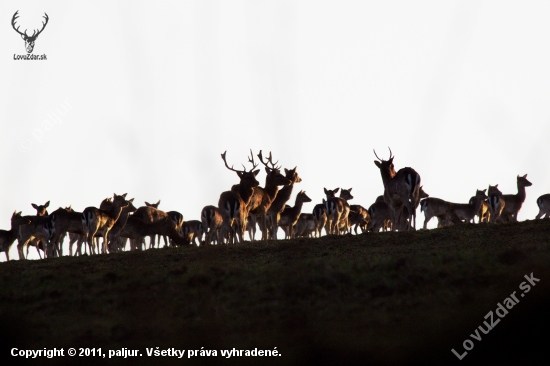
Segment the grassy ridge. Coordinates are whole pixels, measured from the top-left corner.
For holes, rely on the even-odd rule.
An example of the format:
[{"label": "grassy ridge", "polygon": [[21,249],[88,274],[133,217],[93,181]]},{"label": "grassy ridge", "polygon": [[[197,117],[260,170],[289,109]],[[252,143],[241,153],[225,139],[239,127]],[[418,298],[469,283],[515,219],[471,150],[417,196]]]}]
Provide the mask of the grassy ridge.
[{"label": "grassy ridge", "polygon": [[[546,314],[550,301],[550,219],[498,225],[462,225],[436,230],[291,240],[230,247],[225,246],[173,248],[94,256],[0,263],[0,326],[3,358],[11,348],[77,347],[127,348],[140,349],[144,355],[146,347],[219,350],[230,349],[277,348],[282,356],[275,358],[239,358],[237,363],[321,364],[447,364],[460,362],[451,352],[451,348],[463,352],[462,343],[483,321],[485,315],[520,286],[525,274],[533,273],[540,281],[481,342],[474,341],[475,347],[461,363],[525,363],[526,357],[541,356],[537,350],[545,344],[530,333],[550,325]],[[26,364],[81,364],[95,359],[67,358],[33,360]],[[181,364],[182,360],[144,357],[131,363]],[[222,365],[230,361],[220,357],[185,359],[186,364],[195,364],[216,361]]]}]

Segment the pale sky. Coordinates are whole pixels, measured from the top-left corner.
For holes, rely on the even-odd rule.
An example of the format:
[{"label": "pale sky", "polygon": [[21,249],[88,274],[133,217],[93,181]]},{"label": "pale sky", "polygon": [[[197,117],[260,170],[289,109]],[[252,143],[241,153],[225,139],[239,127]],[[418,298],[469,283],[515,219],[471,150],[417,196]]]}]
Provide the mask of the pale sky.
[{"label": "pale sky", "polygon": [[[410,165],[420,174],[426,193],[452,202],[467,202],[476,190],[498,183],[503,193],[516,193],[516,176],[526,174],[532,183],[518,220],[533,219],[538,212],[536,198],[550,191],[550,173],[545,166],[550,154],[547,141],[550,130],[550,3],[546,1],[247,1],[127,1],[1,1],[0,5],[0,124],[0,163],[4,177],[0,183],[0,228],[9,230],[12,211],[34,214],[31,203],[42,204],[50,200],[50,211],[70,205],[77,211],[97,205],[106,197],[127,192],[137,205],[161,199],[160,209],[180,211],[186,220],[199,219],[202,206],[218,203],[219,194],[238,182],[237,174],[226,169],[219,155],[227,150],[228,164],[246,164],[249,150],[271,152],[284,168],[296,167],[303,181],[296,185],[290,204],[299,190],[305,190],[314,201],[303,206],[306,213],[324,198],[323,188],[353,187],[354,203],[368,208],[384,190],[372,149],[386,159],[391,146],[396,169]],[[11,18],[18,9],[20,30],[39,28],[45,11],[50,21],[37,39],[33,55],[48,55],[45,61],[14,60],[14,55],[26,54],[23,40],[11,27]],[[423,224],[424,215],[418,210],[417,229]],[[9,257],[18,258],[14,244]],[[263,168],[258,181],[266,183]]]}]

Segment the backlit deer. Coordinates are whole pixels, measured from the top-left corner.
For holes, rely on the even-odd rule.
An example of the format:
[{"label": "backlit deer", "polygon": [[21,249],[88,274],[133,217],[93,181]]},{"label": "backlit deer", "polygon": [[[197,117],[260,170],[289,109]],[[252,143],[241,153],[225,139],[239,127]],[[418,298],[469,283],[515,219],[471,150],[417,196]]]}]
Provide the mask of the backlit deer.
[{"label": "backlit deer", "polygon": [[[118,234],[116,238],[112,238],[112,242],[119,242],[120,238],[125,238],[130,239],[130,246],[131,250],[142,250],[142,245],[144,237],[151,237],[155,235],[160,235],[168,237],[177,244],[180,244],[183,238],[180,235],[176,224],[171,218],[167,216],[159,220],[152,222],[146,222],[132,215],[128,217],[126,224]],[[145,245],[143,249],[147,249]]]},{"label": "backlit deer", "polygon": [[423,210],[425,217],[423,229],[427,229],[427,223],[434,217],[438,217],[438,227],[450,225],[453,221],[453,216],[455,215],[453,211],[453,203],[437,198],[432,197],[428,197],[420,201],[421,213]]},{"label": "backlit deer", "polygon": [[[407,207],[405,206],[404,205],[401,221],[397,226],[398,230],[410,230],[411,228],[411,216]],[[415,201],[414,207],[416,212],[416,208],[420,205],[420,199],[427,198],[430,196],[424,191],[422,186],[421,185],[419,192],[418,199],[419,200]]]},{"label": "backlit deer", "polygon": [[485,222],[483,223],[488,223],[490,220],[490,214],[488,200],[488,196],[481,204],[480,209],[476,214],[478,217],[478,223]]},{"label": "backlit deer", "polygon": [[536,219],[546,218],[550,218],[550,194],[544,194],[539,197],[536,202],[539,208],[539,212],[536,217]]},{"label": "backlit deer", "polygon": [[[219,244],[221,241],[221,232],[223,225],[223,217],[218,207],[212,205],[208,205],[203,208],[201,212],[201,220],[204,231],[205,237],[205,245],[210,245],[214,241]],[[226,232],[230,232],[230,228],[226,227]]]},{"label": "backlit deer", "polygon": [[526,198],[526,192],[525,188],[530,186],[533,184],[527,180],[527,173],[523,176],[517,176],[517,185],[518,193],[514,195],[510,194],[502,195],[502,199],[503,199],[505,203],[504,208],[501,213],[503,219],[508,222],[517,222],[517,216]]},{"label": "backlit deer", "polygon": [[501,214],[505,206],[505,201],[502,196],[503,196],[502,192],[498,188],[498,184],[494,186],[489,185],[488,192],[488,204],[490,216],[490,222],[494,223],[495,222],[502,222],[504,221]]},{"label": "backlit deer", "polygon": [[314,208],[312,214],[315,221],[315,237],[320,237],[322,229],[325,228],[326,235],[328,232],[326,228],[326,227],[328,219],[327,218],[326,201],[324,198],[321,204],[317,204]]},{"label": "backlit deer", "polygon": [[[142,220],[145,222],[151,223],[166,218],[169,214],[166,212],[157,208],[160,203],[160,199],[157,204],[148,204],[148,202],[145,202],[146,206],[141,206],[134,212],[133,216]],[[152,248],[156,246],[156,241],[153,235],[150,240],[149,247]],[[169,245],[167,237],[163,237],[165,246]],[[160,235],[158,241],[158,245],[160,248]]]},{"label": "backlit deer", "polygon": [[184,239],[186,240],[188,244],[195,244],[197,247],[200,246],[202,238],[204,231],[201,221],[197,220],[188,220],[190,221],[185,221],[182,227],[182,231]]},{"label": "backlit deer", "polygon": [[300,191],[297,195],[295,201],[295,205],[292,207],[288,207],[284,209],[280,216],[279,226],[284,230],[285,234],[285,239],[289,239],[294,238],[294,226],[298,220],[302,209],[303,203],[310,202],[312,201],[307,195],[305,191]]},{"label": "backlit deer", "polygon": [[119,195],[113,194],[112,208],[108,211],[99,209],[94,207],[87,207],[82,214],[82,222],[86,235],[86,241],[89,247],[92,247],[92,251],[94,254],[93,239],[95,235],[100,229],[103,230],[103,246],[101,251],[103,254],[107,254],[108,248],[108,234],[119,218],[122,212],[122,209],[130,204],[125,198],[127,194]]},{"label": "backlit deer", "polygon": [[368,212],[370,217],[370,221],[367,227],[368,230],[372,232],[379,232],[381,228],[384,231],[392,230],[392,214],[390,209],[388,205],[385,201],[383,196],[379,196],[373,204],[369,207]]},{"label": "backlit deer", "polygon": [[339,189],[329,190],[323,188],[327,198],[325,205],[327,212],[327,222],[328,234],[339,234],[340,232],[339,228],[342,227],[344,232],[347,232],[348,226],[348,217],[350,209],[347,200],[354,198],[351,194],[351,187],[348,191],[343,189],[339,198],[335,196]]},{"label": "backlit deer", "polygon": [[[65,208],[60,207],[49,216],[44,225],[50,231],[48,236],[49,242],[48,246],[51,246],[55,248],[61,253],[62,242],[63,238],[66,233],[79,234],[79,243],[77,245],[77,251],[80,256],[81,254],[81,245],[82,241],[80,238],[84,238],[85,232],[82,223],[82,212],[75,212],[71,207]],[[72,257],[72,246],[70,242],[69,247],[69,253]]]},{"label": "backlit deer", "polygon": [[247,210],[249,213],[249,235],[251,234],[251,239],[252,241],[255,233],[257,219],[259,219],[260,227],[262,230],[262,240],[267,241],[268,237],[267,231],[268,231],[266,220],[268,210],[277,196],[279,190],[279,186],[287,186],[291,184],[291,181],[280,173],[281,166],[276,166],[277,163],[273,163],[271,151],[266,163],[263,158],[261,149],[257,156],[265,167],[266,174],[266,180],[265,187],[254,187],[252,196],[247,205]]},{"label": "backlit deer", "polygon": [[[409,167],[402,168],[396,173],[394,169],[393,158],[390,148],[390,157],[387,161],[379,158],[374,150],[376,158],[380,161],[374,161],[375,165],[379,168],[384,186],[384,199],[390,208],[392,215],[392,222],[402,223],[401,215],[405,205],[411,215],[413,224],[410,229],[416,229],[416,216],[415,205],[420,200],[419,196],[421,180],[420,175],[413,169]],[[396,225],[393,225],[393,230],[396,230]]]},{"label": "backlit deer", "polygon": [[0,230],[0,252],[5,252],[6,260],[9,261],[9,251],[12,245],[17,237],[19,233],[19,225],[26,225],[31,223],[31,221],[21,216],[21,211],[19,212],[14,211],[11,218],[11,230]]},{"label": "backlit deer", "polygon": [[316,223],[315,219],[312,214],[308,213],[301,213],[294,227],[294,233],[295,237],[314,237],[316,228]]},{"label": "backlit deer", "polygon": [[350,205],[350,210],[348,218],[348,222],[351,229],[352,225],[354,228],[354,233],[357,234],[358,232],[358,228],[361,228],[362,232],[366,232],[368,225],[370,221],[370,216],[367,209],[360,205]]},{"label": "backlit deer", "polygon": [[19,229],[19,233],[17,238],[18,242],[17,247],[20,260],[21,259],[25,259],[24,248],[26,248],[28,255],[29,246],[35,246],[40,258],[42,257],[39,249],[43,250],[46,256],[47,249],[46,246],[48,242],[47,239],[47,233],[44,229],[44,223],[48,214],[47,210],[50,200],[43,205],[38,205],[31,203],[32,207],[36,209],[37,215],[35,216],[30,215],[28,216],[23,216],[25,219],[30,220],[30,223],[25,225],[20,225]]},{"label": "backlit deer", "polygon": [[298,183],[302,181],[297,172],[297,166],[293,169],[285,169],[285,176],[291,183],[281,188],[272,203],[267,212],[267,226],[271,233],[271,238],[276,241],[277,237],[277,232],[279,224],[280,216],[284,209],[286,204],[289,200],[291,196],[293,190],[294,184]]},{"label": "backlit deer", "polygon": [[489,197],[485,194],[486,190],[476,190],[476,195],[472,197],[467,204],[453,203],[453,208],[454,212],[460,221],[463,221],[469,223],[473,223],[476,215],[480,210],[484,200]]},{"label": "backlit deer", "polygon": [[226,191],[221,193],[218,203],[218,209],[221,214],[223,219],[223,223],[222,227],[230,228],[229,239],[227,243],[235,244],[236,240],[240,243],[244,243],[244,234],[247,222],[247,218],[246,205],[236,190]]},{"label": "backlit deer", "polygon": [[232,186],[231,191],[226,191],[221,193],[218,203],[218,207],[224,219],[224,224],[232,229],[231,238],[231,243],[234,244],[236,239],[242,244],[244,241],[244,234],[246,230],[248,213],[247,206],[253,194],[255,187],[258,187],[259,182],[255,179],[260,170],[253,170],[259,165],[255,163],[252,153],[249,159],[253,166],[248,172],[243,164],[243,170],[237,170],[229,166],[226,160],[226,151],[221,156],[227,169],[236,172],[240,179],[240,183]]}]

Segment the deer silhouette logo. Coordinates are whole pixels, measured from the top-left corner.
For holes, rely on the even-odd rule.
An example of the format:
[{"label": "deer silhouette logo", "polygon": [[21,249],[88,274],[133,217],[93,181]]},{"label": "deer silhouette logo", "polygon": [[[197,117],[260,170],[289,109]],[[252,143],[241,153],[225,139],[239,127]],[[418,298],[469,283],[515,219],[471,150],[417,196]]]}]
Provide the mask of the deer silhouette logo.
[{"label": "deer silhouette logo", "polygon": [[42,22],[43,25],[41,30],[34,30],[32,35],[30,37],[27,33],[27,29],[23,32],[19,31],[19,25],[16,29],[16,23],[15,25],[16,20],[19,16],[17,10],[12,18],[12,26],[16,32],[20,34],[22,38],[25,42],[25,47],[28,54],[32,53],[35,43],[37,37],[44,29],[47,24],[49,19],[48,14],[44,13],[45,22]]}]

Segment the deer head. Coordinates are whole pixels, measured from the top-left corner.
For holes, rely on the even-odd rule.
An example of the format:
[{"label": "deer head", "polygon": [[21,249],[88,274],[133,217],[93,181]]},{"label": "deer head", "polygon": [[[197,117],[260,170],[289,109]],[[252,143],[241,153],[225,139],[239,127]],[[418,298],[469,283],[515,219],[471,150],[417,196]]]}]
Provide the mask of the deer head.
[{"label": "deer head", "polygon": [[44,29],[48,22],[49,18],[47,14],[42,17],[45,18],[45,22],[41,22],[43,23],[42,29],[38,30],[33,30],[33,33],[30,37],[27,33],[27,29],[23,32],[19,31],[19,25],[16,29],[16,23],[15,25],[16,20],[19,16],[17,10],[12,18],[12,26],[15,31],[20,34],[22,38],[25,42],[25,46],[27,53],[32,53],[35,43],[37,37]]},{"label": "deer head", "polygon": [[43,205],[37,205],[33,203],[31,203],[32,207],[36,209],[37,211],[37,215],[35,216],[47,216],[48,214],[47,208],[49,205],[50,201],[48,201]]},{"label": "deer head", "polygon": [[241,184],[245,184],[250,187],[257,187],[260,183],[255,179],[260,170],[253,170],[259,165],[254,162],[254,158],[251,150],[251,156],[248,161],[254,166],[248,172],[243,164],[243,170],[237,170],[233,168],[233,166],[229,167],[226,158],[226,152],[220,155],[225,164],[226,168],[237,173],[237,174],[241,180]]},{"label": "deer head", "polygon": [[266,181],[270,180],[274,185],[282,185],[287,186],[292,183],[289,179],[282,175],[280,171],[281,166],[276,165],[278,161],[274,163],[272,161],[272,153],[270,152],[266,162],[263,158],[261,149],[258,155],[257,155],[261,163],[265,166],[265,170],[267,174]]},{"label": "deer head", "polygon": [[393,163],[394,156],[393,155],[390,148],[388,147],[390,152],[390,156],[388,160],[384,160],[380,158],[379,158],[374,149],[373,150],[374,153],[378,161],[374,161],[375,165],[379,168],[383,177],[383,179],[386,178],[391,178],[395,176],[396,174]]}]

